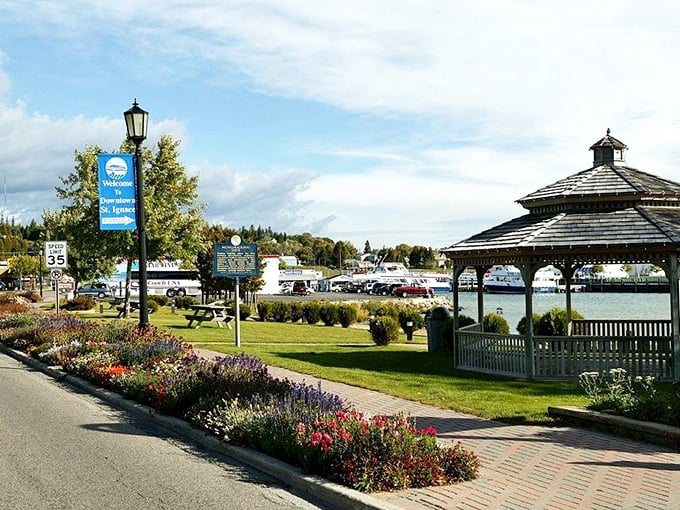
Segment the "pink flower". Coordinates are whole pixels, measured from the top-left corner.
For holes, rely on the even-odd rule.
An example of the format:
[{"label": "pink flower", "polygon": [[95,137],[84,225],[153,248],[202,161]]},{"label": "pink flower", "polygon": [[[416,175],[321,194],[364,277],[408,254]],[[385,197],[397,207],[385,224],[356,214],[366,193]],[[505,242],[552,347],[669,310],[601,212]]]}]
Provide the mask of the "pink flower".
[{"label": "pink flower", "polygon": [[431,426],[428,426],[428,427],[418,430],[418,434],[421,435],[430,436],[434,436],[438,435],[436,429]]},{"label": "pink flower", "polygon": [[321,433],[317,432],[313,432],[311,435],[310,444],[313,446],[318,446],[321,442],[322,437]]}]

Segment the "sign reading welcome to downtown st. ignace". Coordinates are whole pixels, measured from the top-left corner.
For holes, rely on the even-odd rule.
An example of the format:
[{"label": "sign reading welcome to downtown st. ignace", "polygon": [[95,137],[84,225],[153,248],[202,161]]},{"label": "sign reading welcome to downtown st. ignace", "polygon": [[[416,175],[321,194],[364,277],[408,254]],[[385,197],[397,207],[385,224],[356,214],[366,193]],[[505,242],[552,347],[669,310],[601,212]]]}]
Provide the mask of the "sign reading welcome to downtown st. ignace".
[{"label": "sign reading welcome to downtown st. ignace", "polygon": [[99,206],[100,230],[136,230],[136,202],[134,173],[133,154],[99,154],[98,159]]},{"label": "sign reading welcome to downtown st. ignace", "polygon": [[259,272],[257,245],[253,243],[242,243],[237,239],[233,239],[228,243],[215,243],[214,248],[213,276],[218,277],[238,278],[243,277],[257,276]]}]

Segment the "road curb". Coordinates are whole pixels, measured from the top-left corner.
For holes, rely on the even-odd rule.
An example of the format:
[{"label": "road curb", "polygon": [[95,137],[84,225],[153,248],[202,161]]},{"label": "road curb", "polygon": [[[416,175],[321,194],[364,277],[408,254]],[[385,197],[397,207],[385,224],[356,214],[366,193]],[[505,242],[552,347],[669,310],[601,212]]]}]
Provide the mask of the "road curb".
[{"label": "road curb", "polygon": [[154,422],[175,432],[199,444],[207,449],[226,455],[263,472],[302,492],[338,508],[348,508],[364,510],[397,510],[401,508],[372,496],[329,481],[321,477],[307,474],[300,469],[252,449],[230,445],[180,419],[160,413],[154,409],[128,399],[110,390],[96,386],[81,378],[68,374],[58,367],[48,366],[20,351],[9,348],[0,342],[1,352],[57,380],[78,388],[118,408]]}]

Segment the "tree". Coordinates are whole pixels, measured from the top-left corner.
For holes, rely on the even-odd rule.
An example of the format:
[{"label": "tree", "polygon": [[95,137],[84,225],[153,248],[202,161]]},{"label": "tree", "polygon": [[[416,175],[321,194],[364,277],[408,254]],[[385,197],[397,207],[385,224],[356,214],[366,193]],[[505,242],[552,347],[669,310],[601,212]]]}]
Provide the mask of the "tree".
[{"label": "tree", "polygon": [[19,279],[25,276],[34,276],[39,274],[39,261],[38,257],[26,255],[21,255],[10,258],[7,262],[9,267],[12,271],[12,276]]},{"label": "tree", "polygon": [[372,253],[371,245],[370,244],[368,240],[366,240],[363,253],[366,254]]},{"label": "tree", "polygon": [[[69,202],[60,210],[55,212],[47,211],[43,214],[47,239],[67,240],[69,244],[69,272],[77,282],[111,274],[117,259],[128,259],[128,274],[126,284],[126,302],[129,301],[129,286],[131,263],[138,255],[137,231],[103,231],[99,229],[99,215],[97,157],[104,150],[95,146],[89,146],[83,152],[75,151],[76,165],[74,171],[66,177],[61,177],[62,186],[56,188],[58,198]],[[141,164],[143,169],[148,260],[181,259],[188,268],[196,263],[196,255],[205,244],[203,236],[204,221],[202,217],[203,206],[197,203],[198,177],[186,177],[185,169],[178,161],[178,143],[169,136],[165,135],[158,142],[155,153],[146,148],[142,150]],[[126,141],[121,145],[120,152],[132,152],[134,148],[131,142]]]}]

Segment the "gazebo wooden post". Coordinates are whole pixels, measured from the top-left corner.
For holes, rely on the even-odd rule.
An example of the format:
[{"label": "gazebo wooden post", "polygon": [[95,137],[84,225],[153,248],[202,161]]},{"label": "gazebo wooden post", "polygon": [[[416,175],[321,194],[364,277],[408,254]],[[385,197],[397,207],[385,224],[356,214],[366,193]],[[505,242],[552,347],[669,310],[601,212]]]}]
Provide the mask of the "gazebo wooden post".
[{"label": "gazebo wooden post", "polygon": [[534,353],[533,330],[533,290],[532,283],[538,266],[534,264],[521,264],[519,267],[525,283],[525,324],[526,328],[525,335],[525,353],[526,375],[529,381],[534,380]]},{"label": "gazebo wooden post", "polygon": [[483,279],[485,274],[488,267],[486,266],[475,266],[477,281],[477,321],[483,328],[484,306],[484,292]]},{"label": "gazebo wooden post", "polygon": [[567,335],[571,337],[572,327],[572,307],[571,284],[574,272],[574,267],[573,263],[569,261],[565,261],[564,265],[555,265],[561,272],[565,280],[565,307],[567,319]]},{"label": "gazebo wooden post", "polygon": [[465,270],[466,266],[459,266],[453,265],[452,270],[453,316],[452,339],[452,349],[453,367],[456,368],[458,356],[457,347],[458,347],[457,336],[457,327],[459,320],[459,290],[458,279],[461,274]]},{"label": "gazebo wooden post", "polygon": [[671,323],[673,360],[672,375],[674,381],[680,381],[680,298],[678,285],[679,285],[678,255],[674,253],[669,256],[669,272],[668,276],[670,293]]}]

